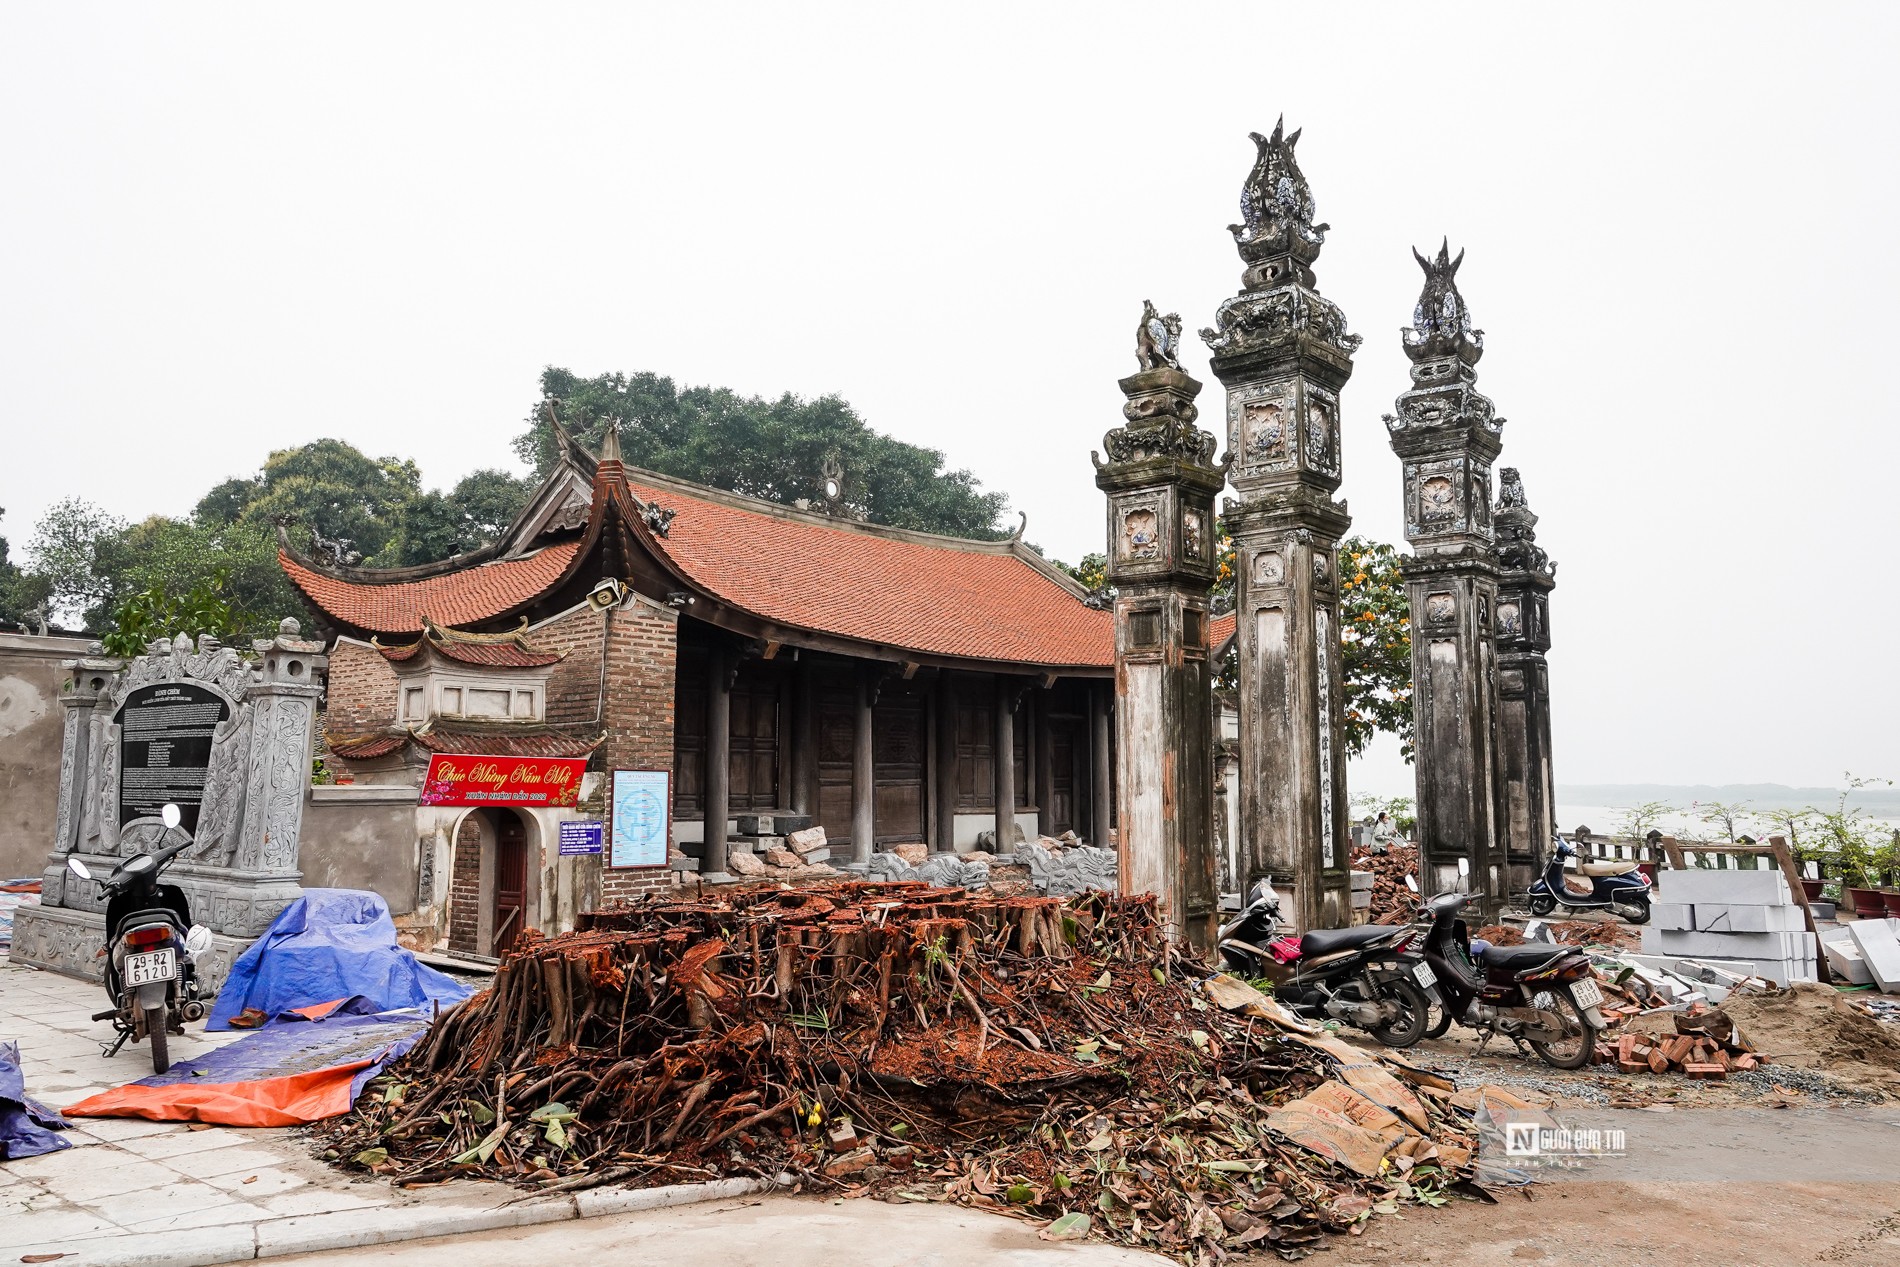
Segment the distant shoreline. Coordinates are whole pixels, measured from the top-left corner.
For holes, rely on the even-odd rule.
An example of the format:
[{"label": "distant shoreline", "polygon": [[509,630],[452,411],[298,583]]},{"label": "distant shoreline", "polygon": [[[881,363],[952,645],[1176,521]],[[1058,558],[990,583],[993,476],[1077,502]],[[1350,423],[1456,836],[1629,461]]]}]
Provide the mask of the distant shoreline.
[{"label": "distant shoreline", "polygon": [[[1599,785],[1560,785],[1556,788],[1558,801],[1577,805],[1632,806],[1655,801],[1684,809],[1694,802],[1741,803],[1754,810],[1813,807],[1831,811],[1841,797],[1841,789],[1822,787],[1794,787],[1777,784],[1713,785],[1603,784]],[[1900,815],[1900,786],[1880,785],[1849,791],[1847,805],[1878,816]]]}]

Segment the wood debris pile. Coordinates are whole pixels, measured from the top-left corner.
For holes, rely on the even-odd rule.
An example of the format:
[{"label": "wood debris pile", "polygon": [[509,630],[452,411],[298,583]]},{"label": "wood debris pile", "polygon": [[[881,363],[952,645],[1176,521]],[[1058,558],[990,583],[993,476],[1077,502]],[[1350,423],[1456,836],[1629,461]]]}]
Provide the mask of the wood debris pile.
[{"label": "wood debris pile", "polygon": [[1440,1203],[1470,1175],[1478,1136],[1449,1081],[1392,1058],[1384,1061],[1294,1019],[1246,984],[1214,973],[1167,947],[1150,899],[1014,897],[904,883],[839,882],[828,886],[729,893],[720,900],[648,904],[596,914],[583,930],[551,939],[529,936],[501,967],[492,988],[444,1016],[428,1037],[321,1134],[328,1158],[414,1184],[483,1176],[543,1191],[788,1173],[809,1187],[985,1207],[1041,1221],[1049,1238],[1093,1235],[1203,1263],[1246,1249],[1299,1257],[1329,1230],[1351,1230],[1404,1202]]},{"label": "wood debris pile", "polygon": [[1409,874],[1416,882],[1418,874],[1417,847],[1402,843],[1392,843],[1388,852],[1381,854],[1364,847],[1355,847],[1351,853],[1351,869],[1373,874],[1373,881],[1368,922],[1383,925],[1404,924],[1412,919],[1420,899],[1406,886],[1405,879]]}]

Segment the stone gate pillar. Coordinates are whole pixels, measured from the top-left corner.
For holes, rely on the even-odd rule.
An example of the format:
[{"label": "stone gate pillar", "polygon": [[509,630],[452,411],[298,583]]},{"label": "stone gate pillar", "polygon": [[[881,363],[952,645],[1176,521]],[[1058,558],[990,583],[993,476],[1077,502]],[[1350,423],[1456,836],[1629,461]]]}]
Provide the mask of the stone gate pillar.
[{"label": "stone gate pillar", "polygon": [[1501,467],[1498,499],[1494,519],[1501,569],[1496,614],[1496,638],[1499,662],[1499,757],[1504,845],[1512,892],[1524,892],[1540,870],[1556,826],[1552,767],[1550,699],[1546,654],[1551,644],[1548,597],[1554,586],[1555,565],[1535,542],[1537,517],[1528,506],[1517,470]]},{"label": "stone gate pillar", "polygon": [[1216,848],[1213,817],[1212,696],[1209,656],[1209,589],[1215,574],[1214,496],[1224,483],[1225,469],[1213,461],[1216,439],[1193,426],[1201,384],[1180,370],[1176,353],[1179,318],[1160,318],[1149,306],[1137,336],[1141,372],[1120,381],[1127,423],[1105,434],[1106,463],[1093,453],[1097,484],[1108,497],[1107,579],[1115,587],[1116,761],[1120,889],[1124,893],[1154,892],[1170,934],[1205,952],[1213,950],[1217,925]]},{"label": "stone gate pillar", "polygon": [[1270,138],[1253,134],[1258,157],[1240,196],[1243,224],[1230,226],[1245,266],[1240,294],[1221,303],[1214,328],[1203,330],[1213,371],[1227,389],[1226,421],[1235,498],[1224,504],[1225,523],[1235,542],[1239,732],[1239,814],[1243,888],[1264,875],[1295,888],[1291,912],[1302,929],[1347,926],[1351,919],[1336,547],[1351,523],[1345,504],[1332,498],[1341,481],[1340,393],[1351,374],[1360,337],[1346,332],[1342,310],[1316,293],[1312,268],[1328,226],[1313,224],[1314,200],[1293,153],[1300,132],[1285,135],[1278,124]]},{"label": "stone gate pillar", "polygon": [[[1435,260],[1418,259],[1427,279],[1410,328],[1401,333],[1414,387],[1397,399],[1398,414],[1384,416],[1392,448],[1402,461],[1406,536],[1415,553],[1404,561],[1412,638],[1420,885],[1424,892],[1471,891],[1494,913],[1508,886],[1498,820],[1496,674],[1493,616],[1498,600],[1498,570],[1491,519],[1491,465],[1500,451],[1502,420],[1473,385],[1483,340],[1453,279],[1460,264],[1443,245]],[[1469,876],[1460,876],[1458,860],[1467,860]]]}]

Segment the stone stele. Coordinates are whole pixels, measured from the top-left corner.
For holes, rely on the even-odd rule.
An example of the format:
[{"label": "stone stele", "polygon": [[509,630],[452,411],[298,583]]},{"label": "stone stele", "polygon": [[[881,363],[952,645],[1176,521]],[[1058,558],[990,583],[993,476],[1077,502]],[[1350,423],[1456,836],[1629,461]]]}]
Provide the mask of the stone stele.
[{"label": "stone stele", "polygon": [[67,859],[78,855],[95,874],[105,875],[126,858],[157,848],[164,833],[158,802],[179,802],[194,844],[169,865],[162,879],[185,893],[194,920],[214,933],[214,948],[199,960],[199,977],[207,991],[217,989],[235,959],[300,893],[299,840],[310,775],[314,718],[324,660],[323,643],[301,640],[296,620],[285,619],[274,639],[256,641],[248,659],[212,637],[161,639],[129,661],[95,655],[69,661],[57,817],[43,882],[42,905],[17,911],[11,960],[87,979],[103,976],[104,901],[96,886],[69,873]]}]

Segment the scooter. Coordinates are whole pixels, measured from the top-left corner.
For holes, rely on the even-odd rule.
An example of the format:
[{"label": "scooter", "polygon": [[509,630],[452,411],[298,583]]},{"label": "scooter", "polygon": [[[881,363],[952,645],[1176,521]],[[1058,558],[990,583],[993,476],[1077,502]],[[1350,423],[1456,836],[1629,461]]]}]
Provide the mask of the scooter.
[{"label": "scooter", "polygon": [[1270,981],[1275,999],[1306,1019],[1335,1019],[1364,1029],[1387,1046],[1408,1047],[1424,1035],[1431,1001],[1425,992],[1433,983],[1432,969],[1416,957],[1408,964],[1400,960],[1414,932],[1405,926],[1374,925],[1307,932],[1297,940],[1281,936],[1281,899],[1265,878],[1254,885],[1242,910],[1220,930],[1218,944],[1226,965],[1238,975]]},{"label": "scooter", "polygon": [[166,804],[161,816],[166,829],[156,850],[126,859],[105,879],[98,879],[79,857],[68,857],[68,869],[81,879],[96,882],[107,896],[105,988],[114,1006],[91,1017],[94,1021],[111,1020],[118,1037],[103,1054],[114,1057],[128,1041],[149,1039],[154,1073],[165,1073],[170,1066],[167,1033],[182,1033],[185,1021],[203,1019],[209,1008],[200,998],[195,966],[196,957],[212,946],[211,930],[191,923],[188,901],[177,886],[157,883],[163,868],[193,843],[189,834],[175,844],[165,844],[182,820],[176,804]]},{"label": "scooter", "polygon": [[1566,859],[1577,856],[1575,845],[1560,836],[1553,836],[1554,849],[1543,875],[1528,891],[1528,907],[1533,916],[1549,916],[1559,905],[1569,910],[1608,909],[1631,924],[1644,924],[1650,917],[1650,881],[1635,865],[1614,860],[1603,862],[1580,861],[1576,873],[1589,887],[1580,891],[1567,874],[1564,865]]},{"label": "scooter", "polygon": [[1455,1019],[1481,1033],[1480,1050],[1499,1034],[1511,1038],[1521,1051],[1526,1044],[1545,1062],[1559,1069],[1578,1069],[1590,1063],[1605,1022],[1601,1010],[1603,996],[1594,978],[1589,956],[1575,947],[1534,943],[1505,948],[1471,940],[1460,910],[1475,899],[1466,894],[1444,893],[1423,902],[1415,926],[1425,931],[1418,952],[1434,971],[1440,1014],[1425,1036],[1439,1038]]}]

